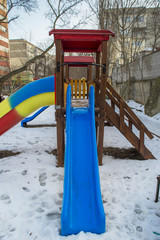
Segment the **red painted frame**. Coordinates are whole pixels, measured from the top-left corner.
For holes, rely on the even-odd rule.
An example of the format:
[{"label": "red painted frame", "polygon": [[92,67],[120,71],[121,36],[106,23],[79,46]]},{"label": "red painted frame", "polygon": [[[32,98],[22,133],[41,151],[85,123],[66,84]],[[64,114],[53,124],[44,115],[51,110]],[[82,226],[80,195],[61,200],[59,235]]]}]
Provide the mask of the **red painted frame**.
[{"label": "red painted frame", "polygon": [[96,30],[68,29],[54,29],[50,31],[49,34],[50,35],[54,34],[54,40],[61,40],[64,53],[65,52],[100,52],[101,50],[101,45],[102,41],[108,41],[110,36],[114,37],[114,33],[112,31],[108,30]]},{"label": "red painted frame", "polygon": [[[87,64],[95,63],[94,57],[90,56],[64,56],[64,63],[72,63],[74,64],[68,66],[71,67],[84,67],[88,66],[85,64],[89,63]],[[78,64],[78,63],[82,63],[81,64],[82,65]],[[83,63],[85,63],[83,66],[82,62]]]}]

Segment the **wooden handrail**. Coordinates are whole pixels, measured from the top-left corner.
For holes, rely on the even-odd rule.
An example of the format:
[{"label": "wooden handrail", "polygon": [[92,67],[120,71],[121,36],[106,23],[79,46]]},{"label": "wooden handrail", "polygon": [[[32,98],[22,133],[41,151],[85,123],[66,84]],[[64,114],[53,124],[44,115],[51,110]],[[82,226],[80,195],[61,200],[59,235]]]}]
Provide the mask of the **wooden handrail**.
[{"label": "wooden handrail", "polygon": [[107,90],[106,91],[106,95],[111,99],[111,103],[112,101],[119,109],[119,102],[113,97],[115,96],[111,96],[113,95]]},{"label": "wooden handrail", "polygon": [[[108,95],[110,94],[110,96],[109,96],[111,99],[111,101],[115,101],[114,102],[116,105],[116,106],[120,108],[120,102],[117,106],[117,102],[118,101],[113,100],[113,97],[111,97],[112,96],[114,96],[116,99],[123,102],[123,106],[125,110],[124,113],[132,122],[139,131],[143,125],[144,131],[149,138],[152,139],[153,137],[153,135],[151,133],[144,125],[141,121],[131,109],[126,103],[114,89],[107,80],[106,83],[107,81],[106,85],[108,89],[112,92],[112,95],[108,92],[107,96]],[[132,120],[133,118],[133,122]]]},{"label": "wooden handrail", "polygon": [[[106,94],[110,100],[109,104],[106,100],[105,108],[106,112],[106,117],[105,119],[110,121],[130,142],[142,155],[145,159],[155,159],[155,158],[152,154],[145,146],[144,142],[145,134],[150,138],[152,139],[153,138],[152,134],[144,125],[141,121],[132,110],[120,96],[114,89],[106,79]],[[100,89],[100,83],[99,79],[96,79],[95,81],[97,89],[99,89],[98,92]],[[139,136],[137,136],[133,130],[133,125],[138,131]],[[117,107],[119,111],[116,111],[115,106]],[[128,121],[128,123],[125,122]]]}]

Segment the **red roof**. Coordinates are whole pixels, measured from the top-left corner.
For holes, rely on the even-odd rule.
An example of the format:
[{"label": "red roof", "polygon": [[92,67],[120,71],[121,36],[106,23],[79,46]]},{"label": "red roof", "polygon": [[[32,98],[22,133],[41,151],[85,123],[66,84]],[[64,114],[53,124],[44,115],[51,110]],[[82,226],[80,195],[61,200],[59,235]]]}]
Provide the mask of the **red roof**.
[{"label": "red roof", "polygon": [[101,45],[102,41],[108,41],[110,36],[114,37],[114,33],[112,31],[108,30],[92,30],[72,29],[54,29],[49,32],[49,35],[54,34],[54,40],[56,40],[58,39],[62,41],[62,45],[64,52],[99,52],[101,49]]},{"label": "red roof", "polygon": [[[94,57],[90,56],[64,56],[64,63],[69,63],[69,66],[72,67],[83,67],[85,66],[86,68],[87,64],[90,64],[96,62],[94,61]],[[84,62],[84,66],[83,64]]]}]

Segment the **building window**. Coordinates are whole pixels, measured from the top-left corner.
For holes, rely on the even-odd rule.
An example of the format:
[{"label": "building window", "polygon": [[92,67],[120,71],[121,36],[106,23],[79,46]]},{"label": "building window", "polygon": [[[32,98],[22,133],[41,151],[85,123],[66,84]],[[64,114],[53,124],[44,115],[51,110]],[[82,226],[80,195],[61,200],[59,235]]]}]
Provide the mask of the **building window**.
[{"label": "building window", "polygon": [[38,55],[37,50],[37,48],[35,46],[33,52],[34,50],[34,56],[37,56]]},{"label": "building window", "polygon": [[123,36],[123,33],[125,37],[126,36],[129,34],[129,29],[125,29],[127,30],[120,30],[120,35]]},{"label": "building window", "polygon": [[2,31],[7,33],[7,28],[6,28],[1,25],[0,26],[0,30],[2,30]]},{"label": "building window", "polygon": [[6,47],[0,45],[0,51],[7,52],[8,54],[9,50],[7,47]]},{"label": "building window", "polygon": [[141,47],[142,43],[142,41],[135,41],[134,44],[135,47]]},{"label": "building window", "polygon": [[126,29],[124,32],[124,33],[126,37],[129,33],[129,29]]},{"label": "building window", "polygon": [[129,47],[129,42],[127,40],[125,43],[125,47]]},{"label": "building window", "polygon": [[4,11],[5,12],[6,11],[5,7],[1,4],[0,5],[0,9]]},{"label": "building window", "polygon": [[123,60],[124,56],[124,55],[125,54],[121,53],[121,57]]},{"label": "building window", "polygon": [[144,22],[144,16],[142,15],[140,16],[138,16],[138,22]]},{"label": "building window", "polygon": [[136,51],[133,55],[133,58],[136,59],[139,55],[138,51],[137,53]]},{"label": "building window", "polygon": [[0,40],[7,43],[9,42],[8,38],[6,38],[0,35]]},{"label": "building window", "polygon": [[125,23],[130,23],[131,21],[131,17],[129,16],[127,16],[125,20],[127,22]]}]

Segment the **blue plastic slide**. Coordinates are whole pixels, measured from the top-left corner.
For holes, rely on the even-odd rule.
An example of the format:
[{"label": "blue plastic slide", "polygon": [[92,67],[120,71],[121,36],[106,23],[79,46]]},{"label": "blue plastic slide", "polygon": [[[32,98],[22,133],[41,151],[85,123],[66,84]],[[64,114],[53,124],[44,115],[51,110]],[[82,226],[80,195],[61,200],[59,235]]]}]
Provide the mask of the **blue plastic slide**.
[{"label": "blue plastic slide", "polygon": [[89,99],[89,106],[85,108],[73,108],[71,105],[71,86],[69,86],[67,90],[66,120],[66,137],[65,160],[64,189],[63,202],[61,218],[61,232],[63,236],[80,233],[80,231],[89,232],[100,234],[105,232],[105,215],[102,200],[100,187],[98,163],[96,139],[95,123],[94,100],[94,88],[92,85],[90,88]]},{"label": "blue plastic slide", "polygon": [[40,109],[35,113],[31,116],[29,117],[27,117],[21,121],[21,126],[24,127],[26,126],[26,123],[32,121],[34,119],[41,113],[49,107],[50,106],[46,106],[44,107],[43,107]]}]

